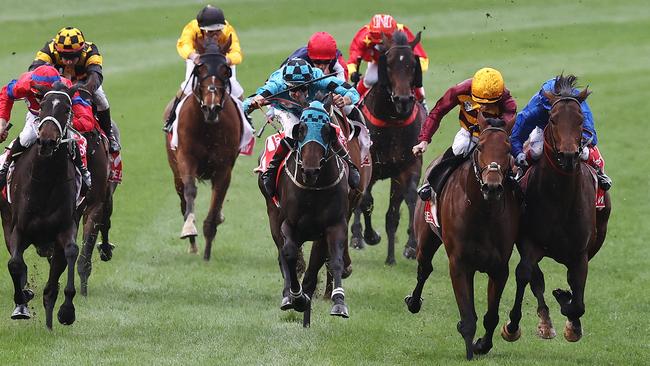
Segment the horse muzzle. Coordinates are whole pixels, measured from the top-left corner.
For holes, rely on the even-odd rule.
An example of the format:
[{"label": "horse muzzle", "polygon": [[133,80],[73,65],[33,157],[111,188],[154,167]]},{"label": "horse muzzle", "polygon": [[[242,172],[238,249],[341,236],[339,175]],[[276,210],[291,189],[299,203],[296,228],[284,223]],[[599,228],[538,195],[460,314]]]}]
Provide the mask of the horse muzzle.
[{"label": "horse muzzle", "polygon": [[405,114],[411,111],[414,106],[415,100],[414,95],[393,95],[392,98],[395,108],[396,112],[400,114]]},{"label": "horse muzzle", "polygon": [[211,124],[215,124],[219,122],[219,114],[223,108],[222,107],[221,105],[202,105],[201,110],[204,116],[205,122]]},{"label": "horse muzzle", "polygon": [[557,155],[558,164],[561,169],[567,172],[574,171],[577,167],[580,160],[579,157],[579,151],[574,152],[559,152]]},{"label": "horse muzzle", "polygon": [[310,186],[315,185],[318,179],[320,171],[320,168],[302,168],[302,177],[305,184]]},{"label": "horse muzzle", "polygon": [[45,140],[41,140],[40,138],[36,140],[36,142],[38,146],[38,155],[44,157],[51,157],[56,150],[58,145],[57,141],[49,139]]},{"label": "horse muzzle", "polygon": [[481,190],[484,200],[500,200],[502,197],[504,192],[504,188],[502,183],[485,183],[481,185]]}]

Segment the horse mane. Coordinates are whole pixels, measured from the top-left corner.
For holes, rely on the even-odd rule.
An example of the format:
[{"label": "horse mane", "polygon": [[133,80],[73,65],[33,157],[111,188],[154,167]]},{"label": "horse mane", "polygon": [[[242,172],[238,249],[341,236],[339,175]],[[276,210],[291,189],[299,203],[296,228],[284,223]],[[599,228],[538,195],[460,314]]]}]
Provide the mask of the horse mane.
[{"label": "horse mane", "polygon": [[400,30],[396,30],[392,35],[392,39],[393,45],[399,46],[403,46],[408,45],[408,39],[406,33]]},{"label": "horse mane", "polygon": [[506,126],[506,122],[502,119],[498,118],[488,118],[487,117],[486,122],[490,127],[499,128],[503,128]]},{"label": "horse mane", "polygon": [[561,74],[555,77],[554,94],[564,97],[570,97],[574,96],[576,87],[577,77],[571,74],[565,76]]}]

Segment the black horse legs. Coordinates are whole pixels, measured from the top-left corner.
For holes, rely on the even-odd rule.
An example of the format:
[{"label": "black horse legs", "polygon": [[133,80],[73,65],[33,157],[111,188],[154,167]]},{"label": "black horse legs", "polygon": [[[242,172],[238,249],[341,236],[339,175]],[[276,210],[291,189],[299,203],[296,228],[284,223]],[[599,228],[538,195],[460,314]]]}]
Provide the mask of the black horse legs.
[{"label": "black horse legs", "polygon": [[483,320],[483,324],[485,329],[485,335],[477,340],[476,341],[473,346],[473,352],[476,354],[487,354],[493,346],[493,337],[494,331],[498,324],[499,320],[498,310],[503,290],[507,281],[508,275],[508,268],[506,262],[506,266],[496,273],[491,273],[489,278],[488,287],[488,308]]},{"label": "black horse legs", "polygon": [[60,323],[64,325],[70,325],[74,323],[75,319],[75,309],[73,303],[73,299],[76,293],[74,281],[74,269],[77,259],[79,250],[77,245],[72,238],[75,238],[71,235],[64,247],[65,262],[67,262],[68,272],[66,287],[64,288],[65,300],[61,306],[57,315]]},{"label": "black horse legs", "polygon": [[14,302],[16,306],[11,317],[13,319],[28,319],[31,317],[26,303],[31,299],[31,291],[25,290],[27,275],[27,267],[24,261],[22,245],[16,244],[19,237],[15,232],[12,236],[12,249],[11,257],[8,262],[8,267],[14,286]]},{"label": "black horse legs", "polygon": [[474,271],[469,269],[462,263],[457,260],[450,258],[450,274],[455,295],[460,314],[461,319],[457,325],[457,329],[465,341],[466,347],[466,356],[468,360],[473,359],[473,339],[476,332],[476,325],[477,317],[474,306],[474,290],[473,285]]},{"label": "black horse legs", "polygon": [[568,266],[568,273],[567,277],[571,292],[558,289],[554,290],[553,294],[560,305],[562,314],[568,318],[565,328],[564,335],[566,340],[573,342],[580,340],[582,333],[580,318],[585,313],[584,296],[584,292],[588,267],[587,257],[586,254]]}]

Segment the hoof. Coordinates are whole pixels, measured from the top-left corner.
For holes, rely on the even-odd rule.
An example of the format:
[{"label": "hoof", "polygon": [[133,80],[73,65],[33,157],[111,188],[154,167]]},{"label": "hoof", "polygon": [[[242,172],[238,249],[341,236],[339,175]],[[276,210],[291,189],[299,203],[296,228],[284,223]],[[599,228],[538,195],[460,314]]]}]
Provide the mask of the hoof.
[{"label": "hoof", "polygon": [[333,316],[339,316],[345,318],[349,318],[349,314],[347,306],[344,304],[334,304],[331,310],[330,315]]},{"label": "hoof", "polygon": [[342,279],[346,279],[347,278],[352,274],[352,265],[350,264],[349,266],[345,267],[342,273]]},{"label": "hoof", "polygon": [[403,252],[403,256],[407,259],[416,259],[416,255],[417,253],[415,248],[408,246],[406,246]]},{"label": "hoof", "polygon": [[484,339],[483,338],[479,338],[473,345],[473,353],[482,355],[486,354],[490,351],[493,346],[491,342],[484,341]]},{"label": "hoof", "polygon": [[501,334],[502,338],[507,341],[509,342],[513,342],[518,340],[521,336],[521,330],[519,327],[514,333],[510,333],[508,330],[508,326],[510,323],[509,321],[502,327]]},{"label": "hoof", "polygon": [[25,299],[25,303],[27,303],[33,299],[34,297],[34,292],[30,289],[23,289],[23,295]]},{"label": "hoof", "polygon": [[75,310],[74,306],[70,306],[62,305],[59,310],[57,314],[58,321],[63,325],[70,325],[74,323],[76,318],[75,317]]},{"label": "hoof", "polygon": [[552,339],[556,336],[556,332],[551,323],[541,322],[538,324],[537,335],[537,336],[543,339]]},{"label": "hoof", "polygon": [[367,231],[364,233],[364,237],[365,243],[372,246],[373,245],[377,245],[381,241],[381,237],[379,233],[373,230],[371,231]]},{"label": "hoof", "polygon": [[423,300],[421,297],[418,300],[414,299],[412,295],[407,295],[404,299],[409,311],[414,314],[418,313],[420,311]]},{"label": "hoof", "polygon": [[395,258],[388,258],[385,260],[385,264],[391,266],[392,266],[396,264],[396,262]]},{"label": "hoof", "polygon": [[280,309],[283,311],[286,311],[292,309],[294,307],[290,297],[287,296],[282,298]]},{"label": "hoof", "polygon": [[82,280],[80,284],[80,294],[85,297],[87,297],[87,291],[88,285],[87,280]]},{"label": "hoof", "polygon": [[29,310],[26,303],[24,304],[17,304],[11,316],[11,319],[17,320],[24,319],[30,319],[31,317]]},{"label": "hoof", "polygon": [[103,243],[99,245],[98,244],[98,249],[100,257],[101,260],[106,262],[111,260],[112,258],[112,252],[115,247],[113,244],[109,243]]},{"label": "hoof", "polygon": [[574,326],[572,322],[568,320],[567,320],[565,325],[564,336],[567,341],[572,342],[576,342],[580,340],[582,336],[582,331],[581,326]]},{"label": "hoof", "polygon": [[310,299],[307,295],[303,293],[302,296],[292,299],[293,309],[298,312],[303,312],[309,308],[311,300]]},{"label": "hoof", "polygon": [[357,250],[362,250],[365,246],[364,240],[362,238],[358,237],[353,237],[350,241],[350,247]]}]

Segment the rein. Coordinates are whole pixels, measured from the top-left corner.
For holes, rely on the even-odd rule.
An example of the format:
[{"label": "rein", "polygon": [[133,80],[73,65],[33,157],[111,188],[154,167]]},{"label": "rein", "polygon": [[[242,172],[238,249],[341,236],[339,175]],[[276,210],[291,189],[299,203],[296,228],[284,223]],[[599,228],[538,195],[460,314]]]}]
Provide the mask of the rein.
[{"label": "rein", "polygon": [[[330,156],[326,159],[321,159],[321,163],[329,161],[332,157],[336,158],[337,167],[339,171],[338,177],[331,183],[325,186],[307,186],[301,183],[297,180],[298,168],[299,165],[302,165],[300,160],[298,159],[299,151],[294,154],[295,165],[294,168],[294,172],[290,171],[287,164],[284,165],[284,169],[287,174],[292,182],[298,187],[305,190],[311,190],[318,191],[327,190],[332,188],[339,184],[344,177],[345,169],[342,169],[341,163],[341,159],[338,155],[334,154],[327,154]],[[329,151],[332,149],[328,149],[328,153]]]},{"label": "rein", "polygon": [[[204,81],[210,78],[211,83],[208,87],[207,93],[212,95],[211,106],[215,106],[221,109],[224,101],[226,92],[232,89],[231,88],[230,79],[223,79],[217,75],[211,75],[209,74],[199,80],[199,69],[200,65],[195,65],[193,72],[193,96],[199,104],[201,108],[205,107],[207,105],[204,101],[201,85]],[[221,104],[215,104],[215,101],[218,91],[221,91],[220,96]],[[217,85],[215,81],[217,80],[221,81],[222,85]]]}]

